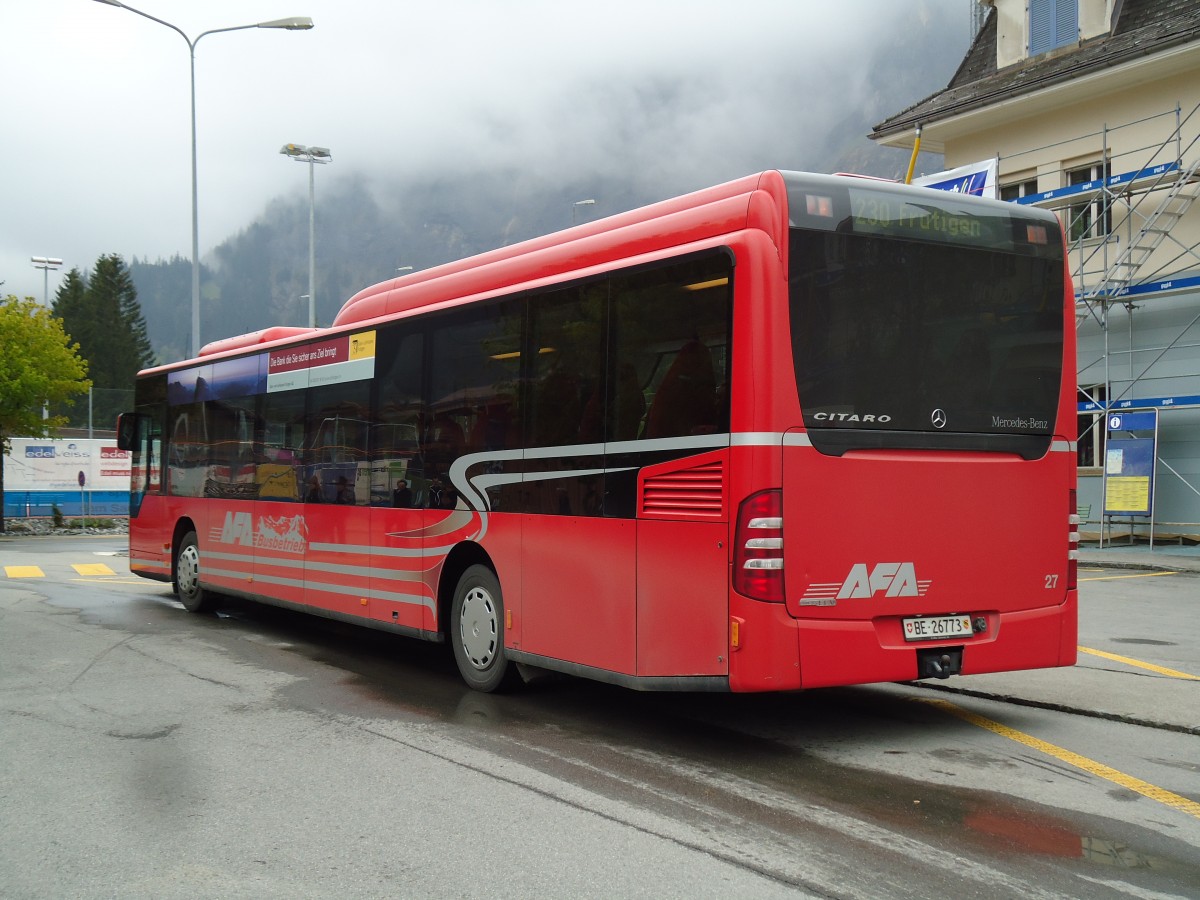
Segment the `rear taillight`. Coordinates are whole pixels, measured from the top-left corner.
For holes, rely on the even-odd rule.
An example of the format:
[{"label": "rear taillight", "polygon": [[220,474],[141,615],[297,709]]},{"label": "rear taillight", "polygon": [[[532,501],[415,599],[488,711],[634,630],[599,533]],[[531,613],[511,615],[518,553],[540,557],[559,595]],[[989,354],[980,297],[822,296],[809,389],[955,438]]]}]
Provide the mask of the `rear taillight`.
[{"label": "rear taillight", "polygon": [[753,599],[774,602],[784,602],[784,576],[782,494],[780,488],[756,493],[742,502],[739,507],[735,538],[733,585],[738,592]]},{"label": "rear taillight", "polygon": [[1078,574],[1078,549],[1080,537],[1079,530],[1080,518],[1078,514],[1077,499],[1077,492],[1074,488],[1069,490],[1068,531],[1068,551],[1067,590],[1077,590]]}]

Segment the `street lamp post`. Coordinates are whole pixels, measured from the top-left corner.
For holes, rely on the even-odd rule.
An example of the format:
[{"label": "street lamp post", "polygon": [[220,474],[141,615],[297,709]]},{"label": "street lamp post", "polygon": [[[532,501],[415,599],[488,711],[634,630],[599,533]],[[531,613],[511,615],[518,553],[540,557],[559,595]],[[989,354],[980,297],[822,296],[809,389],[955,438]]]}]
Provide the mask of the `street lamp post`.
[{"label": "street lamp post", "polygon": [[301,145],[289,143],[281,148],[280,153],[298,161],[308,163],[310,171],[309,185],[310,189],[309,254],[309,319],[308,326],[316,328],[315,295],[315,179],[314,174],[315,164],[328,164],[331,160],[331,153],[328,148]]},{"label": "street lamp post", "polygon": [[578,208],[582,206],[588,206],[595,205],[596,201],[593,197],[592,199],[586,199],[575,202],[572,206],[572,225],[576,225],[577,214]]},{"label": "street lamp post", "polygon": [[63,260],[59,258],[36,256],[31,256],[31,262],[34,267],[44,270],[44,290],[43,305],[49,309],[48,294],[48,272],[51,270],[57,270],[63,265]]},{"label": "street lamp post", "polygon": [[314,26],[310,17],[293,17],[252,24],[215,29],[203,32],[192,40],[177,26],[116,0],[95,0],[101,3],[121,8],[170,28],[184,39],[189,47],[191,91],[191,151],[192,197],[192,300],[191,350],[193,357],[199,355],[200,345],[200,292],[199,281],[200,267],[198,255],[198,193],[195,83],[195,47],[204,36],[217,33],[258,28],[297,30],[309,30]]},{"label": "street lamp post", "polygon": [[[47,257],[39,256],[31,256],[31,262],[34,267],[44,270],[44,285],[43,306],[48,310],[50,307],[48,299],[48,274],[50,270],[58,270],[62,265],[64,261],[60,258]],[[49,419],[48,405],[43,403],[43,420]],[[89,390],[89,403],[90,405],[91,393]]]}]

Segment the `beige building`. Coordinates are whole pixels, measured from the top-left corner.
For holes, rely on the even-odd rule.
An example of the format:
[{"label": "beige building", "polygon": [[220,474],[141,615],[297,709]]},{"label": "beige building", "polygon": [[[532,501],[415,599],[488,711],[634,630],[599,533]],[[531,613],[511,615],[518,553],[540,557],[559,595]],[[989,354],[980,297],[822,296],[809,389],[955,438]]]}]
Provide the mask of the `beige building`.
[{"label": "beige building", "polygon": [[1080,474],[1080,505],[1096,532],[1105,509],[1137,509],[1140,498],[1120,494],[1133,483],[1121,465],[1126,441],[1153,437],[1154,431],[1107,431],[1112,412],[1149,411],[1137,424],[1157,423],[1156,455],[1152,462],[1152,515],[1112,517],[1112,534],[1155,533],[1156,540],[1200,532],[1200,202],[1200,84],[1200,0],[979,0],[987,17],[947,88],[876,125],[871,137],[883,145],[911,150],[919,132],[922,149],[944,153],[946,169],[996,159],[1001,199],[1055,209],[1065,225],[1077,298]]}]

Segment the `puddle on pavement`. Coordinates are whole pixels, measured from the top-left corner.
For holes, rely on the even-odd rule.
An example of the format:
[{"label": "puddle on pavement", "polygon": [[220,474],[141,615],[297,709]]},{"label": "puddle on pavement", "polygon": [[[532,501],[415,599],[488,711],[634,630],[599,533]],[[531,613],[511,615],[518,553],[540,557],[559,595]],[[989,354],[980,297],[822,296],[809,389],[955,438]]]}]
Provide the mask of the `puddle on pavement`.
[{"label": "puddle on pavement", "polygon": [[[90,622],[136,632],[171,626],[224,634],[277,654],[281,669],[304,672],[283,662],[290,655],[344,672],[340,679],[303,677],[281,689],[281,699],[302,708],[353,716],[441,724],[457,730],[457,738],[596,793],[673,815],[704,808],[783,837],[789,843],[812,841],[814,826],[807,812],[817,805],[960,852],[973,851],[988,856],[1156,873],[1172,883],[1200,884],[1200,850],[1188,848],[1176,859],[1137,848],[1138,826],[1079,814],[1071,821],[1042,806],[974,786],[947,786],[830,760],[840,742],[860,751],[863,743],[894,732],[898,741],[877,751],[880,756],[911,758],[914,772],[936,760],[963,763],[962,751],[900,751],[905,736],[958,727],[933,710],[868,688],[835,689],[790,695],[650,694],[559,676],[510,695],[482,695],[463,686],[447,647],[268,606],[230,600],[214,616],[189,616],[165,590],[163,596],[125,596],[120,604],[72,602]],[[980,768],[1010,762],[998,757],[976,754]],[[241,658],[242,663],[270,666],[270,660]],[[821,754],[804,749],[819,744]]]}]

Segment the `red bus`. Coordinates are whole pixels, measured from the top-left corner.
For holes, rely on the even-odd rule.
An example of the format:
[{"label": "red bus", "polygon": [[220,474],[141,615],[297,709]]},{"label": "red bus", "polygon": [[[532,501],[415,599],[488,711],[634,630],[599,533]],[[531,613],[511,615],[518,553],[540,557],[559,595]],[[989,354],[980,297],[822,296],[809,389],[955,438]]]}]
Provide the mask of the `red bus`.
[{"label": "red bus", "polygon": [[650,690],[781,690],[1071,665],[1076,653],[1074,304],[1059,221],[1047,211],[867,179],[771,171],[376,285],[349,299],[329,329],[275,328],[206,345],[198,358],[141,372],[134,412],[121,417],[122,446],[134,451],[129,565],[136,574],[171,583],[187,610],[204,610],[216,594],[236,595],[451,645],[463,677],[474,689],[495,690],[522,664]]}]

